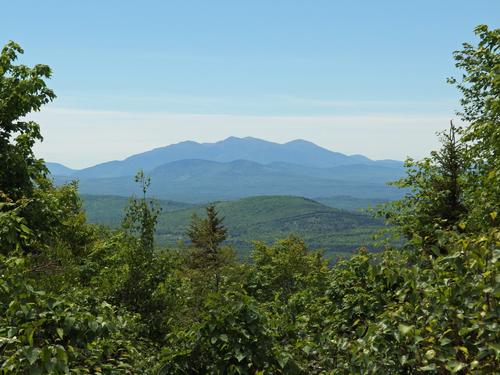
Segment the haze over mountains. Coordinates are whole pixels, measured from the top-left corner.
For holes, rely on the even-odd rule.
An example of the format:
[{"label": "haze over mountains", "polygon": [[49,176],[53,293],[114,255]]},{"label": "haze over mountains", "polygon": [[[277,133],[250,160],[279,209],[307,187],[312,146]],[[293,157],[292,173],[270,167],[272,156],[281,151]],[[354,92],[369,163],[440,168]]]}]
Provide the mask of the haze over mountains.
[{"label": "haze over mountains", "polygon": [[158,198],[171,199],[188,202],[199,202],[239,198],[256,195],[297,195],[311,198],[344,195],[360,198],[381,199],[396,199],[402,194],[397,189],[387,186],[386,182],[400,178],[403,174],[402,162],[392,160],[373,160],[361,155],[347,155],[325,149],[307,141],[297,140],[281,144],[249,137],[243,138],[230,137],[215,143],[199,143],[187,141],[155,149],[131,156],[121,161],[111,161],[80,170],[73,170],[57,163],[46,163],[58,183],[78,178],[81,192],[87,194],[110,194],[122,196],[128,196],[138,191],[132,177],[139,169],[143,169],[152,179],[150,193]]}]

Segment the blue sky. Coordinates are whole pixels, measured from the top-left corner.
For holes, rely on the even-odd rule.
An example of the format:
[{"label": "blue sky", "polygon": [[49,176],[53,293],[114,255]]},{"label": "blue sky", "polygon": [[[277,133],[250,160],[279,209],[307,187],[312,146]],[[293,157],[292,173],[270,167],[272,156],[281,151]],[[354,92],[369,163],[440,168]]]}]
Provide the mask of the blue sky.
[{"label": "blue sky", "polygon": [[[46,63],[53,68],[54,76],[50,83],[59,98],[35,118],[41,123],[46,141],[36,149],[42,157],[79,167],[183,140],[212,141],[229,136],[256,136],[282,142],[295,138],[304,138],[341,152],[362,153],[374,158],[404,158],[407,154],[420,157],[436,145],[434,132],[445,127],[457,108],[458,92],[446,83],[446,78],[457,73],[453,67],[452,51],[460,48],[463,41],[474,41],[473,28],[482,23],[499,28],[500,2],[495,0],[457,1],[305,1],[217,1],[5,1],[1,7],[4,16],[0,25],[0,44],[12,39],[20,43],[26,52],[20,61],[27,64]],[[93,142],[92,154],[88,153],[85,142]]]}]

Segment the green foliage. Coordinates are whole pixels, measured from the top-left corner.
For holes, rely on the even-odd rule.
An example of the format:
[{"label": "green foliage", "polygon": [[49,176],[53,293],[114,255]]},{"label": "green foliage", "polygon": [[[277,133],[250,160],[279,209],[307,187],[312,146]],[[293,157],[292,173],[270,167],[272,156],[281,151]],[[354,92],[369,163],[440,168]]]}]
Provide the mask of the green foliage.
[{"label": "green foliage", "polygon": [[32,68],[22,65],[14,65],[17,55],[24,53],[19,45],[11,41],[2,50],[0,54],[0,166],[0,191],[7,195],[12,199],[16,200],[30,194],[36,180],[43,177],[47,172],[43,162],[34,156],[32,149],[35,142],[42,139],[39,127],[35,122],[22,119],[32,111],[38,111],[42,106],[55,98],[54,92],[47,87],[44,80],[51,77],[51,69],[45,65],[37,65]]},{"label": "green foliage", "polygon": [[406,161],[407,176],[395,183],[399,187],[409,189],[407,195],[402,199],[386,205],[381,212],[391,224],[409,240],[417,244],[424,244],[424,249],[431,249],[436,256],[446,250],[437,244],[437,233],[444,230],[456,229],[467,211],[464,201],[465,175],[467,168],[464,153],[465,147],[457,140],[455,127],[451,124],[449,133],[442,133],[442,148],[438,151],[432,151],[431,156],[416,162],[411,159]]},{"label": "green foliage", "polygon": [[[224,218],[228,233],[225,243],[234,248],[239,258],[244,259],[250,256],[253,241],[261,241],[271,245],[277,238],[283,238],[293,233],[303,238],[308,246],[314,249],[323,249],[328,255],[351,252],[360,246],[370,246],[374,234],[384,226],[382,220],[373,218],[365,214],[345,211],[332,208],[306,198],[289,196],[259,196],[232,201],[216,203],[216,208]],[[158,218],[156,241],[160,246],[176,247],[179,241],[190,241],[185,231],[194,213],[200,217],[205,214],[205,206],[183,207],[178,204],[174,206],[168,201],[159,200],[159,204],[163,209]],[[85,210],[90,222],[109,225],[116,227],[122,212],[123,203],[118,196],[90,196],[83,196]]]},{"label": "green foliage", "polygon": [[500,112],[500,83],[499,79],[500,69],[500,29],[491,30],[485,25],[481,25],[475,28],[475,33],[479,40],[477,47],[465,42],[462,50],[454,52],[454,57],[456,61],[456,66],[464,71],[461,82],[450,78],[451,83],[456,84],[463,96],[461,102],[463,109],[461,113],[463,119],[470,124],[465,131],[467,135],[466,140],[476,140],[480,142],[474,149],[479,152],[498,147],[498,129],[495,129],[495,124],[498,124]]},{"label": "green foliage", "polygon": [[498,226],[497,214],[500,210],[500,169],[498,160],[500,153],[500,29],[490,30],[486,25],[481,25],[476,28],[475,32],[479,39],[477,47],[465,42],[462,50],[454,53],[457,67],[465,71],[461,80],[451,79],[451,83],[455,83],[463,95],[461,102],[463,108],[462,119],[469,124],[462,129],[463,140],[467,145],[467,155],[473,167],[468,176],[468,182],[471,188],[467,198],[471,208],[468,223],[473,229],[486,228],[492,225]]},{"label": "green foliage", "polygon": [[[446,242],[450,255],[425,262],[421,259],[408,259],[410,265],[396,270],[396,275],[400,279],[399,286],[391,292],[392,300],[387,301],[382,308],[375,306],[371,309],[376,315],[365,325],[364,334],[355,340],[337,340],[339,347],[343,349],[351,366],[348,372],[371,373],[421,372],[440,373],[466,373],[493,374],[500,365],[498,346],[500,339],[498,299],[500,290],[498,277],[499,265],[499,231],[493,231],[486,237],[469,238],[459,235],[452,235]],[[381,271],[395,273],[382,267]]]},{"label": "green foliage", "polygon": [[154,234],[158,216],[161,211],[155,201],[151,200],[148,201],[146,197],[147,191],[150,185],[150,178],[145,176],[142,170],[135,175],[135,180],[140,186],[143,195],[141,199],[134,197],[130,198],[129,206],[126,208],[125,217],[123,221],[123,228],[133,236],[137,235],[139,242],[138,246],[141,250],[140,252],[146,257],[143,261],[147,261],[147,256],[152,254],[154,247]]},{"label": "green foliage", "polygon": [[[126,197],[99,195],[85,195],[81,195],[84,210],[86,214],[88,222],[105,225],[110,227],[117,228],[122,224],[123,218],[123,213],[130,203],[130,199]],[[186,203],[164,200],[155,200],[161,210],[159,217],[159,220],[164,213],[192,207],[194,205]]]},{"label": "green foliage", "polygon": [[237,374],[280,373],[278,363],[273,354],[273,333],[267,325],[267,320],[256,301],[245,295],[239,294],[221,295],[209,301],[202,316],[201,321],[186,331],[172,333],[168,339],[168,346],[162,351],[162,359],[165,364],[160,370],[160,374],[183,374],[187,373],[198,374]]},{"label": "green foliage", "polygon": [[220,281],[220,269],[224,262],[224,256],[220,252],[220,245],[226,239],[227,231],[223,224],[223,218],[219,218],[215,205],[211,204],[206,207],[206,218],[202,219],[195,214],[193,214],[192,220],[187,232],[187,234],[190,239],[194,249],[191,253],[192,263],[194,267],[210,274],[214,274],[214,286],[216,291],[219,291]]},{"label": "green foliage", "polygon": [[135,181],[139,183],[143,194],[141,199],[132,197],[126,210],[123,222],[123,228],[128,236],[123,238],[127,244],[121,246],[122,257],[117,259],[112,253],[111,260],[124,261],[121,266],[123,273],[115,280],[119,283],[112,286],[117,292],[110,296],[116,303],[125,306],[128,310],[139,313],[144,321],[150,324],[144,333],[150,337],[160,340],[164,334],[163,324],[165,319],[160,315],[169,307],[169,299],[157,292],[169,269],[164,260],[154,252],[154,241],[155,227],[160,209],[154,200],[147,200],[147,191],[151,180],[145,176],[140,170],[135,177]]},{"label": "green foliage", "polygon": [[[81,255],[92,240],[93,236],[93,226],[87,225],[85,215],[82,209],[80,197],[77,193],[76,182],[55,188],[48,183],[42,188],[36,188],[32,190],[30,198],[24,198],[14,201],[5,195],[0,195],[0,221],[3,225],[0,237],[0,252],[7,253],[15,249],[14,242],[19,242],[24,252],[33,252],[43,257],[48,255],[49,249],[64,248],[70,255]],[[13,225],[16,220],[18,225]],[[19,241],[14,241],[16,237]]]},{"label": "green foliage", "polygon": [[29,242],[32,232],[27,226],[26,219],[20,215],[20,211],[30,202],[26,199],[14,202],[4,196],[5,202],[0,202],[0,253],[5,254],[13,250],[18,250],[24,247]]},{"label": "green foliage", "polygon": [[123,227],[125,231],[129,236],[130,245],[125,248],[129,249],[124,254],[126,261],[128,271],[126,280],[121,288],[119,301],[135,311],[142,310],[140,301],[151,287],[149,273],[149,268],[154,256],[154,234],[159,210],[153,201],[147,201],[146,195],[150,182],[149,178],[146,178],[143,172],[139,171],[135,177],[135,181],[140,184],[143,195],[141,199],[132,197],[126,211],[123,223]]},{"label": "green foliage", "polygon": [[278,300],[285,304],[293,294],[305,289],[316,287],[325,281],[324,279],[327,265],[320,252],[311,253],[307,249],[304,242],[299,238],[292,236],[286,239],[278,241],[270,247],[260,242],[255,243],[252,255],[253,265],[253,270],[248,287],[253,295],[260,301],[273,301]]},{"label": "green foliage", "polygon": [[197,248],[204,250],[206,254],[213,257],[217,252],[220,245],[226,238],[227,234],[227,230],[223,224],[223,218],[220,218],[214,204],[211,204],[206,207],[206,218],[200,219],[195,213],[193,215],[191,223],[187,233],[192,244]]},{"label": "green foliage", "polygon": [[142,363],[145,359],[144,353],[140,354],[141,342],[134,337],[135,319],[129,315],[120,315],[111,305],[78,293],[72,293],[71,297],[50,294],[36,288],[34,280],[29,277],[30,269],[23,258],[15,257],[6,258],[2,256],[0,260],[0,329],[0,371],[4,373],[61,374],[72,372],[82,373],[131,374],[142,368]]}]

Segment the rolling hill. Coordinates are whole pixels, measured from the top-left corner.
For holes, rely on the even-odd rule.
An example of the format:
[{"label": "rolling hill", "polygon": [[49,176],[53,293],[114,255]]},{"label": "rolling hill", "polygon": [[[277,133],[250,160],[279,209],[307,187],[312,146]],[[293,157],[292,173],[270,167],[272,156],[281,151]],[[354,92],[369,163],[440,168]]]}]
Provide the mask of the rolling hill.
[{"label": "rolling hill", "polygon": [[[249,252],[255,240],[270,243],[291,234],[298,234],[313,249],[322,248],[328,253],[349,252],[361,246],[370,245],[372,234],[383,226],[382,222],[360,213],[350,212],[329,207],[315,201],[306,198],[290,196],[262,196],[241,199],[236,201],[218,202],[216,206],[225,220],[229,235],[226,243],[235,247],[240,256],[245,257]],[[182,203],[160,202],[163,207],[168,207],[160,215],[158,224],[157,239],[159,244],[172,246],[188,240],[185,233],[193,214],[204,215],[204,205],[182,208]],[[83,199],[89,221],[115,226],[120,222],[121,212],[126,202],[122,197],[84,195]]]},{"label": "rolling hill", "polygon": [[386,199],[380,199],[360,198],[356,198],[349,196],[332,196],[328,197],[318,197],[313,199],[320,203],[330,207],[351,211],[358,212],[366,212],[369,208],[374,208],[379,205],[384,204],[390,201]]},{"label": "rolling hill", "polygon": [[[81,196],[83,203],[83,207],[86,213],[87,218],[90,223],[97,223],[106,225],[112,227],[118,227],[121,223],[125,208],[129,202],[129,198],[125,197],[109,195],[87,195],[83,194]],[[156,200],[164,213],[181,209],[193,207],[193,205],[191,204],[180,202],[164,200]]]}]

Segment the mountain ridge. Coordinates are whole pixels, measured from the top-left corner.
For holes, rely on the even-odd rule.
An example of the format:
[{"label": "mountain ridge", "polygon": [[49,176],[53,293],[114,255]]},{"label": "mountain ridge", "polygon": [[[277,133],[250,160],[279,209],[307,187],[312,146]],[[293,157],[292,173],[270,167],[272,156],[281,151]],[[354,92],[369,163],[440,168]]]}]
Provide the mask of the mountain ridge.
[{"label": "mountain ridge", "polygon": [[[327,168],[342,165],[363,164],[392,166],[396,167],[401,166],[402,162],[391,160],[372,160],[360,154],[348,155],[326,149],[306,140],[300,139],[294,140],[284,143],[277,143],[251,137],[240,138],[236,137],[229,137],[221,141],[210,143],[200,143],[192,141],[185,141],[153,149],[129,156],[121,160],[114,160],[101,163],[79,170],[73,170],[68,167],[68,172],[72,171],[70,175],[80,178],[104,178],[128,176],[132,176],[140,169],[148,172],[166,163],[186,159],[201,159],[210,161],[227,162],[238,160],[247,160],[262,164],[266,164],[274,162],[286,162],[307,167],[320,168]],[[57,168],[55,175],[60,175],[61,168]]]},{"label": "mountain ridge", "polygon": [[[226,163],[196,159],[186,159],[164,164],[150,171],[151,183],[149,190],[150,195],[158,198],[193,203],[198,203],[217,200],[230,200],[251,196],[274,195],[286,195],[303,196],[309,198],[337,195],[347,195],[357,198],[375,198],[388,200],[400,198],[402,192],[395,187],[387,186],[386,181],[399,179],[403,173],[402,169],[360,164],[327,168],[309,168],[292,164],[273,164],[265,165],[246,160],[238,160]],[[81,178],[73,176],[60,177],[56,176],[55,180],[58,185],[74,179],[79,179],[79,191],[84,194],[108,194],[126,196],[139,193],[139,188],[131,176],[100,178]]]}]

